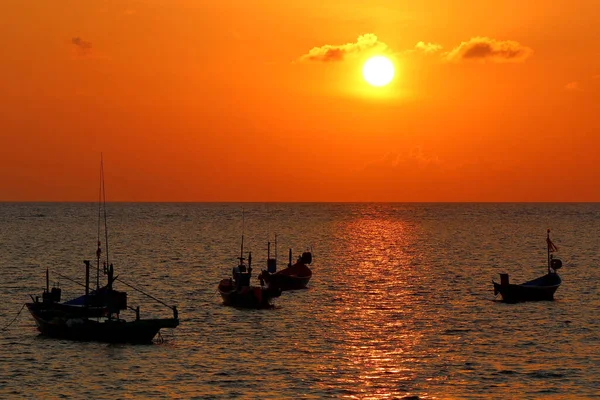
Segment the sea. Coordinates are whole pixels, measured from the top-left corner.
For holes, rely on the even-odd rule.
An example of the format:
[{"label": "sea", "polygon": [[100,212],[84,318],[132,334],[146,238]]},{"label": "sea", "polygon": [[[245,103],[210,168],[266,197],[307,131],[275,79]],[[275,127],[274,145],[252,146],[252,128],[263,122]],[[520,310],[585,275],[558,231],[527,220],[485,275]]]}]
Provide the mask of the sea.
[{"label": "sea", "polygon": [[[106,230],[103,210],[93,203],[0,203],[0,399],[299,399],[600,399],[600,204],[592,203],[296,203],[106,203]],[[170,309],[139,291],[179,308],[180,327],[163,330],[160,339],[149,345],[111,344],[50,339],[40,336],[24,304],[43,292],[47,267],[51,284],[61,286],[63,300],[83,294],[84,260],[94,260],[98,235],[118,278],[139,290],[115,283],[115,288],[128,292],[128,305],[140,305],[141,317],[171,317]],[[268,242],[281,270],[287,265],[290,248],[294,259],[304,251],[313,251],[312,278],[306,290],[286,292],[274,300],[274,309],[246,310],[224,306],[216,288],[221,279],[229,276],[240,255],[242,237],[244,254],[251,252],[254,271],[266,268]],[[553,301],[505,304],[493,292],[492,279],[499,281],[499,273],[509,273],[511,283],[520,283],[547,273],[547,228],[564,267],[559,272],[563,281]],[[93,271],[92,282],[107,279]],[[120,316],[126,319],[135,317],[125,312]]]}]

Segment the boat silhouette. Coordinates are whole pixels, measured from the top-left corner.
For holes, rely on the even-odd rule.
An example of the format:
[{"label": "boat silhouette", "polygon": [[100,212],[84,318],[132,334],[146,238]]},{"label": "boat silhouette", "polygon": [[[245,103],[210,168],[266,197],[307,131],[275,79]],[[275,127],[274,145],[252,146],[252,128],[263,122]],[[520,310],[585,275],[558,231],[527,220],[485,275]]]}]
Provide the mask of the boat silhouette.
[{"label": "boat silhouette", "polygon": [[509,281],[509,275],[506,273],[500,273],[500,284],[492,280],[494,287],[494,295],[501,294],[503,302],[514,303],[528,301],[534,301],[553,300],[556,291],[563,281],[556,271],[562,267],[562,262],[559,258],[554,258],[553,253],[558,250],[550,238],[550,231],[548,228],[546,241],[548,250],[548,271],[546,275],[534,279],[521,284],[511,284]]}]

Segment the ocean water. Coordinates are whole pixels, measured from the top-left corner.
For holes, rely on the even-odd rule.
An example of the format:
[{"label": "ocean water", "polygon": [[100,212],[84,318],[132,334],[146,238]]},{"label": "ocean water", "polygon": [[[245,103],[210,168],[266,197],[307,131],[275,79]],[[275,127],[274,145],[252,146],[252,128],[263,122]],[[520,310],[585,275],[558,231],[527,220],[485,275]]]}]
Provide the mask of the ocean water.
[{"label": "ocean water", "polygon": [[[178,305],[181,323],[177,329],[163,331],[164,342],[150,345],[117,345],[71,342],[40,337],[26,308],[16,315],[31,295],[40,295],[45,284],[45,268],[50,267],[51,281],[60,283],[64,299],[82,294],[82,287],[57,276],[57,272],[83,283],[85,259],[94,259],[98,229],[98,205],[90,203],[0,203],[0,328],[13,323],[0,333],[0,398],[86,398],[90,399],[167,398],[334,398],[365,399],[414,398],[426,399],[477,398],[600,398],[600,204],[156,204],[108,203],[109,255],[120,278],[170,304]],[[219,279],[228,276],[239,255],[243,220],[246,251],[252,251],[255,272],[265,265],[267,241],[277,235],[279,266],[284,267],[290,246],[295,256],[310,247],[314,251],[313,277],[307,290],[284,293],[270,310],[240,310],[223,306],[216,290]],[[503,304],[494,297],[491,280],[505,271],[513,283],[545,274],[547,227],[560,251],[555,255],[563,260],[562,283],[553,302]],[[170,316],[169,309],[117,283],[116,288],[128,291],[130,305],[140,304],[142,316]]]}]

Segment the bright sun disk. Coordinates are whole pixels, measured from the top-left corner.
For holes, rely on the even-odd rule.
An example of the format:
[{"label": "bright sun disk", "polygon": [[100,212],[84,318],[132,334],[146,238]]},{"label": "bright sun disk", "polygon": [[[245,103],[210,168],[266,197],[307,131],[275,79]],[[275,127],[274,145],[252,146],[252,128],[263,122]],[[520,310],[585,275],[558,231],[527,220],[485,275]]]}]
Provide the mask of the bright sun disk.
[{"label": "bright sun disk", "polygon": [[363,66],[362,73],[366,82],[373,86],[379,87],[387,85],[394,78],[394,65],[387,57],[381,56],[375,56],[368,59]]}]

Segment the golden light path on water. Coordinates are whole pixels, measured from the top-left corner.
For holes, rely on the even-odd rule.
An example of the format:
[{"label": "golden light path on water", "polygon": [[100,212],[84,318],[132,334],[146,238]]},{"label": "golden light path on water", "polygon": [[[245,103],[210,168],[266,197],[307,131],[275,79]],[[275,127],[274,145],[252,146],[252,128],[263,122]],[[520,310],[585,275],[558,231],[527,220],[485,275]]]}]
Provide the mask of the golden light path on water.
[{"label": "golden light path on water", "polygon": [[[414,359],[410,356],[421,341],[422,333],[412,328],[424,320],[411,292],[412,286],[419,284],[418,274],[411,273],[412,260],[419,255],[409,252],[415,240],[415,227],[406,222],[375,214],[360,216],[339,226],[338,231],[346,247],[339,252],[348,256],[338,270],[344,290],[338,293],[339,309],[335,311],[335,317],[339,323],[340,347],[336,349],[344,361],[345,377],[340,379],[340,385],[355,388],[359,393],[345,396],[351,398],[383,398],[403,395],[410,391],[409,387],[402,387],[401,382],[410,379],[414,374]],[[396,390],[390,390],[390,381],[398,384]]]}]

